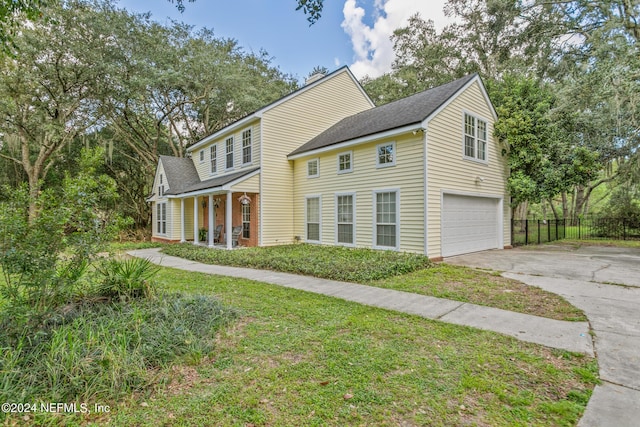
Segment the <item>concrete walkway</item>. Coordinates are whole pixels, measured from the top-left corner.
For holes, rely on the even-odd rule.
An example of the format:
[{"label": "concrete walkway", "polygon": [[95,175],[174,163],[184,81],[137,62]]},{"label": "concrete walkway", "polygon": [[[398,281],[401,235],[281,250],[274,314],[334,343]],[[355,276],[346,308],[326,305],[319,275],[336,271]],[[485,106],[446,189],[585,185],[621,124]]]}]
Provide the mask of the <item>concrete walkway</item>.
[{"label": "concrete walkway", "polygon": [[412,314],[449,323],[474,327],[513,336],[521,340],[551,347],[594,356],[592,340],[587,322],[570,322],[555,320],[498,309],[399,291],[292,274],[261,270],[204,264],[162,254],[158,248],[127,252],[132,256],[146,258],[159,265],[190,271],[248,279],[325,295],[376,307]]},{"label": "concrete walkway", "polygon": [[[634,427],[640,424],[640,248],[630,248],[587,246],[577,247],[546,245],[538,249],[523,248],[506,251],[487,251],[446,259],[448,263],[505,271],[502,275],[559,294],[586,313],[592,327],[602,383],[596,386],[579,425],[583,427]],[[623,286],[609,284],[616,283]]]}]

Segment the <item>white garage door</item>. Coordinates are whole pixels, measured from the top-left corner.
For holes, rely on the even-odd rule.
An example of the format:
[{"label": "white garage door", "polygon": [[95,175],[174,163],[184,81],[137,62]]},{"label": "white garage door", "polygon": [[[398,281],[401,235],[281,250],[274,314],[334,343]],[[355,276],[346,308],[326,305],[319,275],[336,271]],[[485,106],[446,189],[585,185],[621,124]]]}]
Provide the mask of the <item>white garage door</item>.
[{"label": "white garage door", "polygon": [[498,199],[481,197],[464,196],[445,194],[443,199],[442,216],[442,256],[449,256],[496,248],[499,247]]}]

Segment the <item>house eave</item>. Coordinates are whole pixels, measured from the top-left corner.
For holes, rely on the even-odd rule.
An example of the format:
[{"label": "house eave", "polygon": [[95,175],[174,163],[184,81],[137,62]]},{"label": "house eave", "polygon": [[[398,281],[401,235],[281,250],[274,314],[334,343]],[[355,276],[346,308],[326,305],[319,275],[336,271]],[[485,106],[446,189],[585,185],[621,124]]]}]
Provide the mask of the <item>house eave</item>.
[{"label": "house eave", "polygon": [[419,130],[423,128],[422,122],[418,122],[412,124],[369,135],[364,136],[342,142],[311,150],[287,156],[287,160],[294,160],[305,157],[312,156],[331,151],[341,149],[375,141]]},{"label": "house eave", "polygon": [[196,197],[202,195],[218,193],[225,193],[232,190],[232,187],[260,173],[261,169],[257,169],[257,170],[242,176],[226,184],[208,188],[189,192],[182,193],[174,195],[167,195],[166,198],[177,199],[181,199],[185,198]]}]

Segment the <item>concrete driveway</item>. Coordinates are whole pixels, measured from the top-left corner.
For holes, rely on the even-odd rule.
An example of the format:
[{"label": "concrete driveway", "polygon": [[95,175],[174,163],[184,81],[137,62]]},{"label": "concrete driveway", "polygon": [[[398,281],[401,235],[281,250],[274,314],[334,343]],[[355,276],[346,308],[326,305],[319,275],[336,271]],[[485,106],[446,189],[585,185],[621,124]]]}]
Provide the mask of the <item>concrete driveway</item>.
[{"label": "concrete driveway", "polygon": [[503,271],[503,275],[561,295],[585,312],[595,333],[594,344],[599,364],[602,383],[596,387],[579,426],[638,426],[640,418],[640,249],[585,246],[578,249],[559,245],[534,249],[528,248],[474,253],[445,259],[446,263]]}]

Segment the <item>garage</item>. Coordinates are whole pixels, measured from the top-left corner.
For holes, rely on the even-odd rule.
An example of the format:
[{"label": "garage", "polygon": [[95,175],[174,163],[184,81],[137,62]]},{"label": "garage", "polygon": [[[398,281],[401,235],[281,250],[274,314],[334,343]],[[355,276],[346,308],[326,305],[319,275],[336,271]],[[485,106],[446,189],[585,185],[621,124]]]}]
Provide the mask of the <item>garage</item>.
[{"label": "garage", "polygon": [[444,194],[441,219],[442,235],[442,253],[443,257],[502,247],[500,240],[500,231],[501,227],[500,220],[500,199],[494,198],[448,194]]}]

